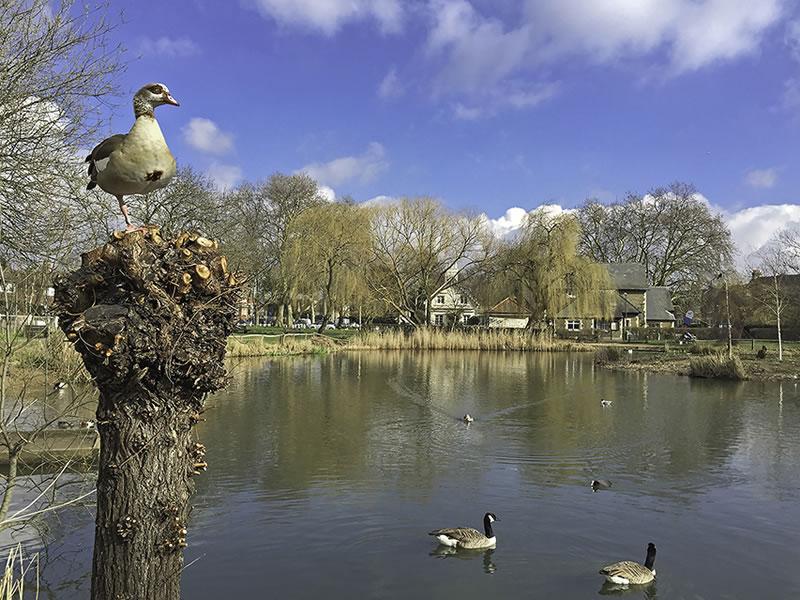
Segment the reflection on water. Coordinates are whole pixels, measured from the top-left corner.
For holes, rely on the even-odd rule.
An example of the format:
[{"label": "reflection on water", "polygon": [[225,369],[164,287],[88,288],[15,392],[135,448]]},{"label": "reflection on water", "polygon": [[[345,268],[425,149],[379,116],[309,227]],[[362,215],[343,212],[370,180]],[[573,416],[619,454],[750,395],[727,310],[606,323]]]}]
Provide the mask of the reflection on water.
[{"label": "reflection on water", "polygon": [[483,571],[487,574],[494,574],[497,569],[496,565],[492,558],[495,551],[494,548],[483,550],[458,549],[442,545],[437,545],[437,547],[428,554],[437,558],[456,558],[464,560],[475,560],[478,558],[482,558]]},{"label": "reflection on water", "polygon": [[[786,567],[800,561],[800,476],[800,395],[792,384],[720,382],[597,369],[589,356],[462,352],[375,352],[244,362],[234,365],[234,386],[214,397],[199,434],[208,449],[209,471],[199,479],[186,558],[196,562],[184,572],[184,597],[201,600],[223,597],[357,598],[519,597],[534,589],[538,597],[584,598],[598,593],[600,566],[626,558],[652,540],[659,546],[659,590],[662,598],[712,598],[799,597],[800,572]],[[429,530],[441,523],[473,523],[488,510],[502,515],[496,551],[431,560]],[[613,488],[594,495],[588,483],[593,479],[612,479]],[[86,588],[59,592],[59,600],[86,597]],[[64,540],[92,536],[90,521]],[[633,597],[655,598],[654,587],[625,592]],[[83,571],[90,569],[89,549],[83,553]],[[468,427],[460,418],[467,412],[476,419]],[[58,567],[51,568],[48,581],[58,581]],[[614,402],[604,409],[600,397]]]}]

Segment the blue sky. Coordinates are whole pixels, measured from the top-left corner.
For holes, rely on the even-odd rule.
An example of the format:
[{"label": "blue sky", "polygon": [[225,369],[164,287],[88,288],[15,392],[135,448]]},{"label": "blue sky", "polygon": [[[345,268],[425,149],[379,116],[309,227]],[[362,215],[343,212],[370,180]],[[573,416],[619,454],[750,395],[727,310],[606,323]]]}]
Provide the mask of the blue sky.
[{"label": "blue sky", "polygon": [[115,35],[128,50],[129,63],[112,128],[123,132],[132,122],[124,98],[149,80],[165,82],[182,106],[159,108],[158,118],[178,161],[208,172],[223,186],[303,169],[340,195],[366,200],[378,196],[433,195],[452,207],[478,210],[511,227],[525,211],[544,203],[573,208],[592,195],[606,202],[676,180],[689,181],[728,219],[740,244],[756,247],[778,226],[800,218],[798,146],[800,139],[800,6],[787,0],[354,0],[174,0],[169,3],[143,0],[117,3],[125,18]]}]

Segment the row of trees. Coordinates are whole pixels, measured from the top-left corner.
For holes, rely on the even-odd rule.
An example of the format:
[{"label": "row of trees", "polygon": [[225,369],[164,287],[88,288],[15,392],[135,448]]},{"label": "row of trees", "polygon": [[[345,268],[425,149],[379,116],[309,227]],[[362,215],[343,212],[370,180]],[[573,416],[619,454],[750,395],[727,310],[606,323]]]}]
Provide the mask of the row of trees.
[{"label": "row of trees", "polygon": [[[434,198],[406,198],[387,203],[363,205],[346,198],[331,203],[322,196],[315,181],[304,174],[275,174],[263,182],[245,183],[228,192],[218,192],[210,180],[190,168],[182,168],[171,187],[130,200],[132,214],[141,221],[159,223],[167,233],[195,227],[222,241],[231,263],[248,277],[250,300],[256,320],[265,316],[270,306],[279,325],[290,325],[299,314],[323,317],[323,323],[348,311],[368,316],[395,315],[410,325],[430,324],[432,298],[457,282],[485,307],[513,295],[537,323],[572,302],[582,312],[606,316],[612,309],[609,297],[599,292],[611,286],[599,262],[639,262],[645,265],[650,285],[669,286],[680,311],[689,308],[701,313],[709,288],[719,284],[719,273],[733,278],[733,243],[721,216],[714,214],[692,186],[681,182],[640,195],[631,194],[620,203],[604,204],[590,199],[576,210],[555,215],[539,209],[530,213],[520,229],[507,237],[496,236],[483,215],[451,211]],[[100,195],[93,202],[107,207],[107,230],[117,215]]]}]

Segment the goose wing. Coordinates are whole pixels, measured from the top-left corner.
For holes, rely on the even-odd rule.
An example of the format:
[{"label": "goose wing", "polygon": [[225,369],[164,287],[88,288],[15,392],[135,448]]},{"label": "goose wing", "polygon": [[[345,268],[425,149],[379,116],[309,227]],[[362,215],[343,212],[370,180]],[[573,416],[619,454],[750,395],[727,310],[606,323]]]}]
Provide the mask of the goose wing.
[{"label": "goose wing", "polygon": [[444,528],[429,532],[429,535],[436,536],[443,535],[451,539],[457,540],[461,544],[469,544],[487,540],[484,534],[473,528]]},{"label": "goose wing", "polygon": [[652,571],[644,566],[633,561],[622,561],[603,567],[598,573],[608,577],[618,577],[626,579],[632,584],[643,583],[647,583],[653,580],[654,576]]},{"label": "goose wing", "polygon": [[126,134],[115,134],[105,139],[98,144],[84,160],[89,163],[88,174],[90,178],[90,182],[87,186],[87,190],[96,187],[97,174],[105,168],[112,153],[120,147],[126,138]]}]

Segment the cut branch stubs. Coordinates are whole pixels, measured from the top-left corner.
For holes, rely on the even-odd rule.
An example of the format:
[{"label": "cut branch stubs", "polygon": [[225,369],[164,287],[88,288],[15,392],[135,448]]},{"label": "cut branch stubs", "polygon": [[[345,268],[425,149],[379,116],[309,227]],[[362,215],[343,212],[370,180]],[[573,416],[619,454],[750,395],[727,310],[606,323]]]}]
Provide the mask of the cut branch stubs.
[{"label": "cut branch stubs", "polygon": [[82,255],[82,267],[55,282],[60,326],[79,351],[100,392],[97,419],[102,443],[98,478],[96,533],[92,583],[92,599],[121,598],[176,600],[180,597],[179,585],[193,477],[206,469],[205,448],[192,439],[191,429],[200,418],[206,396],[224,386],[226,379],[224,364],[226,342],[236,322],[241,289],[215,242],[194,233],[182,233],[174,241],[163,241],[156,226],[139,231],[114,234],[109,242]]}]

